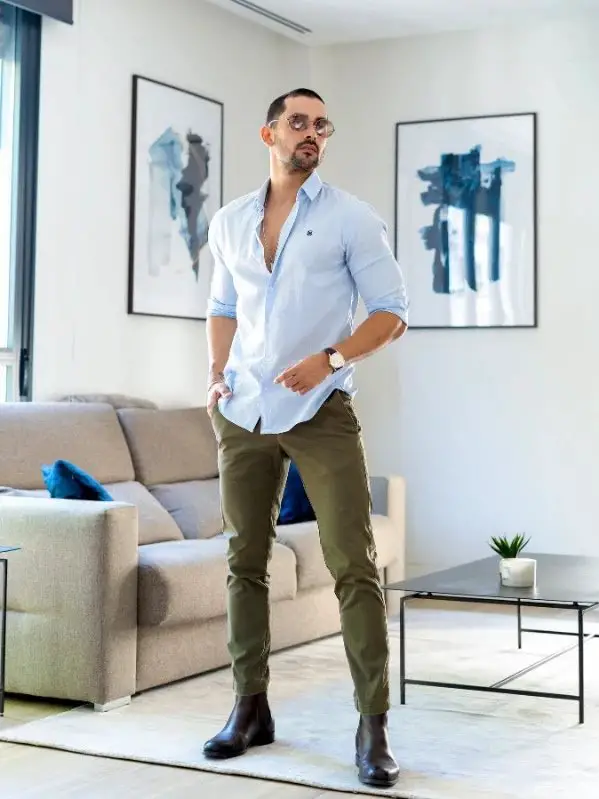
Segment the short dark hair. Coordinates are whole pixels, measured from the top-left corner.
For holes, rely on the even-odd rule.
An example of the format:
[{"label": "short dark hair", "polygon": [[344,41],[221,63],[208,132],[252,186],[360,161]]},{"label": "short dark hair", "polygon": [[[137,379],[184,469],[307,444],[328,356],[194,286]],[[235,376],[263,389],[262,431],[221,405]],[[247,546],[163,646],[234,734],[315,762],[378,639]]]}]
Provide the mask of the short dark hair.
[{"label": "short dark hair", "polygon": [[268,125],[273,121],[279,118],[285,109],[287,99],[293,97],[306,97],[319,100],[324,104],[323,98],[313,90],[305,88],[298,88],[284,94],[273,100],[268,109],[266,120],[266,124]]}]

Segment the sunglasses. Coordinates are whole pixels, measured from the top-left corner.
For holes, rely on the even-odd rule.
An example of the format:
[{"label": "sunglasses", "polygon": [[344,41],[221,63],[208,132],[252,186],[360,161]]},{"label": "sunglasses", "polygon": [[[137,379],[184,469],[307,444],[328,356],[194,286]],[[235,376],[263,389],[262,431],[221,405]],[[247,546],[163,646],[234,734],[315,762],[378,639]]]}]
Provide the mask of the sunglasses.
[{"label": "sunglasses", "polygon": [[[285,119],[293,132],[302,132],[308,130],[311,124],[309,116],[304,114],[293,114]],[[326,138],[332,136],[335,130],[333,123],[329,120],[325,118],[318,118],[313,123],[314,129],[317,135]],[[279,120],[275,120],[269,124],[274,125]]]}]

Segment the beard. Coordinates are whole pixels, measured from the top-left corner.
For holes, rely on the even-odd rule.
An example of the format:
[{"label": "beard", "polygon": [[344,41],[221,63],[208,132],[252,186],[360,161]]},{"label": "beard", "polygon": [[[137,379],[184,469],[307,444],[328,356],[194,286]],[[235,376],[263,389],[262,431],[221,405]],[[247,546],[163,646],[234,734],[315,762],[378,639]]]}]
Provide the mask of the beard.
[{"label": "beard", "polygon": [[320,151],[302,150],[300,145],[291,156],[289,161],[289,165],[292,171],[312,172],[320,163],[321,159],[321,155]]}]

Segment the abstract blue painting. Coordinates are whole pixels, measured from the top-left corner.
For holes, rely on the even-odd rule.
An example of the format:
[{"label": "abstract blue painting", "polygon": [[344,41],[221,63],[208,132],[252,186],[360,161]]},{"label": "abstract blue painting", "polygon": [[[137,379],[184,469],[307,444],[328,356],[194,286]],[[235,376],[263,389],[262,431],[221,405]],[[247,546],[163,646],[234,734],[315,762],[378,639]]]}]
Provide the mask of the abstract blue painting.
[{"label": "abstract blue painting", "polygon": [[533,113],[397,124],[396,203],[396,251],[408,280],[411,299],[411,327],[432,328],[457,327],[533,327],[537,325],[536,302],[536,118]]},{"label": "abstract blue painting", "polygon": [[208,219],[204,205],[209,195],[203,191],[209,172],[210,154],[200,135],[190,130],[184,138],[170,126],[149,146],[148,158],[149,162],[152,222],[149,232],[148,256],[152,273],[156,274],[167,262],[173,221],[177,222],[177,231],[186,244],[189,254],[189,267],[197,280],[199,276],[199,254],[208,241]]},{"label": "abstract blue painting", "polygon": [[208,296],[213,266],[208,243],[209,220],[222,204],[223,132],[223,107],[221,102],[134,75],[129,300],[129,313],[200,319],[205,319]]}]

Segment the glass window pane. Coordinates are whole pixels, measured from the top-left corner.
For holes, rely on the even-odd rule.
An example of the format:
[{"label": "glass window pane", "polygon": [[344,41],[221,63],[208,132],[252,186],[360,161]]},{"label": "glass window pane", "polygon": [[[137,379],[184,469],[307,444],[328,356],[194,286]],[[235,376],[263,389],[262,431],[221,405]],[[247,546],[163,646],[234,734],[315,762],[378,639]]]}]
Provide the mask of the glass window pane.
[{"label": "glass window pane", "polygon": [[15,9],[0,2],[0,349],[12,348],[12,318],[14,285],[12,263],[12,223],[15,135],[16,131],[15,98],[16,80],[15,57]]}]

